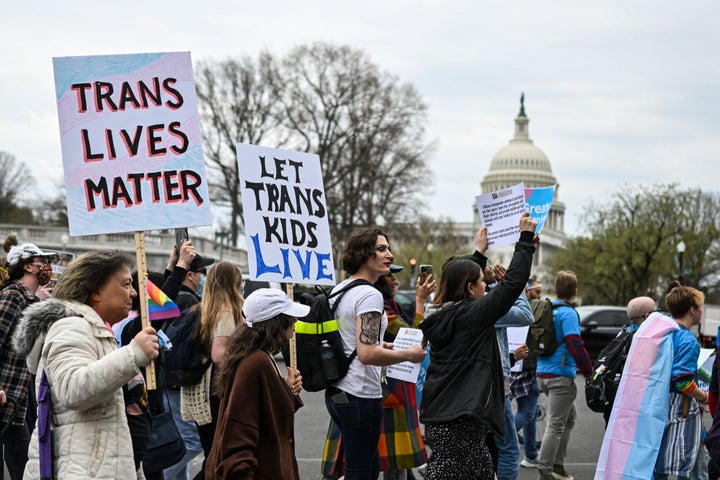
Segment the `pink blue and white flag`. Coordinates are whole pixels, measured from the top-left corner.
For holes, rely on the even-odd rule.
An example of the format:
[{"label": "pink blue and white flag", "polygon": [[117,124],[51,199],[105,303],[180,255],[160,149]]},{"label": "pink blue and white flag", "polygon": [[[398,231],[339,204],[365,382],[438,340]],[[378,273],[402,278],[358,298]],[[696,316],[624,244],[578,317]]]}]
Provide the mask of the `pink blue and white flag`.
[{"label": "pink blue and white flag", "polygon": [[656,463],[668,413],[670,379],[673,357],[673,344],[671,332],[679,328],[674,320],[659,313],[653,313],[640,327],[634,336],[625,366],[599,456],[594,480],[647,480],[653,478],[653,470]]}]

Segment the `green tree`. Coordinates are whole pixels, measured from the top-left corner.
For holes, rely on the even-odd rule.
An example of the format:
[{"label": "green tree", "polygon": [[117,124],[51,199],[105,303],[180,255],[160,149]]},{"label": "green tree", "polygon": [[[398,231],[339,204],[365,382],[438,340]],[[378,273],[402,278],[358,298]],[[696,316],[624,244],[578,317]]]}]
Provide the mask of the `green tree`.
[{"label": "green tree", "polygon": [[593,204],[586,209],[583,221],[590,235],[569,239],[565,249],[558,252],[552,260],[552,270],[569,269],[577,273],[579,294],[585,304],[605,303],[623,305],[634,296],[649,295],[658,299],[669,283],[679,275],[676,247],[681,240],[687,245],[684,260],[688,271],[683,283],[707,290],[716,281],[718,269],[718,245],[720,241],[720,200],[717,195],[705,193],[697,189],[680,189],[675,183],[670,185],[638,186],[627,185],[619,189],[610,204]]}]

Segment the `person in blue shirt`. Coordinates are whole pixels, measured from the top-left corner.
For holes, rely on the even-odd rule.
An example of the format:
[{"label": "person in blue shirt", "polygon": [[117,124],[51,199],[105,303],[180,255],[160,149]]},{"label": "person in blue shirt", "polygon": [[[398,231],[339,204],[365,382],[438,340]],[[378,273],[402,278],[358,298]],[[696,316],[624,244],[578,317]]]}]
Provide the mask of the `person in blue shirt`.
[{"label": "person in blue shirt", "polygon": [[[691,478],[707,478],[707,453],[701,441],[702,429],[702,413],[699,403],[708,403],[708,394],[697,386],[697,364],[700,351],[700,347],[691,328],[700,323],[703,314],[705,297],[703,293],[691,287],[679,286],[672,289],[666,296],[665,302],[673,318],[681,328],[673,332],[673,360],[671,378],[669,410],[664,433],[655,467],[655,478],[659,480],[667,479],[669,475],[674,475],[680,480]],[[705,471],[698,475],[699,468]]]},{"label": "person in blue shirt", "polygon": [[559,307],[553,309],[556,340],[561,343],[552,355],[538,356],[537,377],[539,386],[547,398],[547,417],[548,421],[538,458],[539,480],[570,480],[574,477],[565,471],[564,462],[570,435],[575,423],[576,413],[574,402],[577,395],[577,388],[575,382],[576,370],[580,369],[588,385],[592,374],[592,363],[581,339],[579,317],[572,305],[577,294],[577,278],[572,271],[559,271],[555,276],[554,287],[557,299],[552,302]]}]

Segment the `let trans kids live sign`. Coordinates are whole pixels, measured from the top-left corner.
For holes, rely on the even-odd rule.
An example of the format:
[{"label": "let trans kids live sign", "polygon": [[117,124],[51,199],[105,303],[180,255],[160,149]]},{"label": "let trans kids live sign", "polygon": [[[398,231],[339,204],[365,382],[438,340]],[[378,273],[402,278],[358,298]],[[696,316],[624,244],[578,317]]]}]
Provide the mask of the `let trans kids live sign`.
[{"label": "let trans kids live sign", "polygon": [[207,225],[212,223],[191,58],[189,52],[53,58],[53,62],[70,230],[71,236]]},{"label": "let trans kids live sign", "polygon": [[237,144],[238,163],[247,242],[249,273],[252,280],[274,281],[306,284],[335,285],[333,260],[325,195],[319,156],[312,154],[245,144]]}]

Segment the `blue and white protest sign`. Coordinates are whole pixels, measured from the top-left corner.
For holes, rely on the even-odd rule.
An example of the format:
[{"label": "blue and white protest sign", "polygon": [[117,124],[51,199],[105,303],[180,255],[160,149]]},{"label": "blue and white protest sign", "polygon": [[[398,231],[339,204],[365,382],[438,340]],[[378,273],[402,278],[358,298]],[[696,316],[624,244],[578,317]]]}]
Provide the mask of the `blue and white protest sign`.
[{"label": "blue and white protest sign", "polygon": [[237,147],[238,165],[247,242],[249,273],[251,280],[326,285],[335,285],[333,259],[325,194],[319,157],[313,154],[239,143]]}]

